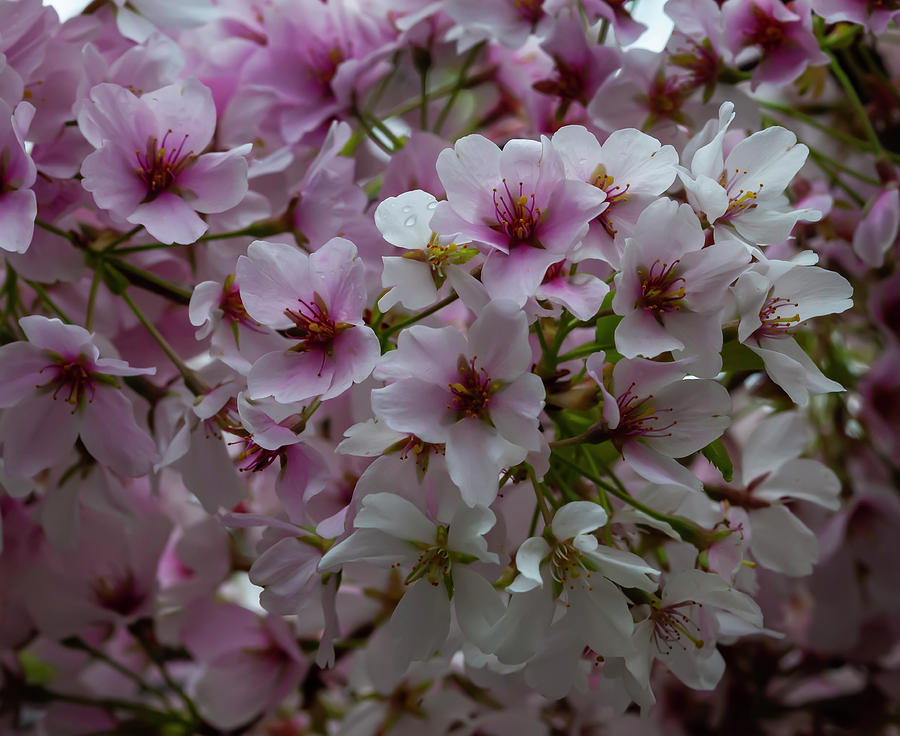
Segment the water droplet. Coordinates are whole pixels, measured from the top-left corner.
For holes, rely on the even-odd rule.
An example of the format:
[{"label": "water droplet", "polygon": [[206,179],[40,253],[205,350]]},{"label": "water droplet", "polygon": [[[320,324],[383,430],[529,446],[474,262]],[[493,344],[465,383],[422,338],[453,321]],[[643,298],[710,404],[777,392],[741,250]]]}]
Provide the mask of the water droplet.
[{"label": "water droplet", "polygon": [[436,200],[430,202],[426,205],[427,209],[432,210],[436,208],[438,204]]},{"label": "water droplet", "polygon": [[407,218],[404,222],[404,226],[409,227],[413,227],[416,223],[416,217],[413,215]]},{"label": "water droplet", "polygon": [[405,214],[412,212],[412,208],[410,205],[406,205],[402,207],[402,213]]}]

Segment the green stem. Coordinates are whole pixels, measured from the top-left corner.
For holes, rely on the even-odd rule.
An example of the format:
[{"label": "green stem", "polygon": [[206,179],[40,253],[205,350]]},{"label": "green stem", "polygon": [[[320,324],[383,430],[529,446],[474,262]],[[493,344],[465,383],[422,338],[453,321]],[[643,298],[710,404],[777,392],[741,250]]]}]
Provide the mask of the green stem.
[{"label": "green stem", "polygon": [[605,348],[605,346],[598,345],[597,343],[590,343],[578,347],[562,355],[557,357],[557,363],[563,363],[567,361],[589,356]]},{"label": "green stem", "polygon": [[[426,96],[426,100],[430,102],[445,97],[454,93],[458,86],[462,89],[477,86],[493,78],[496,69],[491,68],[485,71],[464,79],[460,87],[458,80],[442,86],[430,92]],[[421,103],[421,97],[417,97],[408,101],[391,110],[385,117],[389,118],[401,116],[418,108]]]},{"label": "green stem", "polygon": [[141,269],[126,261],[116,258],[111,258],[107,261],[133,285],[146,290],[151,291],[179,304],[189,305],[192,296],[192,292],[169,282],[148,271]]},{"label": "green stem", "polygon": [[135,702],[118,698],[102,697],[97,698],[53,691],[39,686],[27,685],[19,691],[26,702],[49,703],[56,701],[82,705],[108,711],[122,710],[138,714],[153,723],[177,723],[186,727],[194,728],[197,724],[189,721],[176,712],[163,711]]},{"label": "green stem", "polygon": [[85,322],[85,329],[91,331],[94,315],[96,299],[101,279],[101,275],[102,265],[98,265],[93,274],[91,284],[86,311]]},{"label": "green stem", "polygon": [[465,58],[458,74],[457,79],[444,106],[440,112],[434,127],[434,133],[439,135],[453,107],[460,92],[463,88],[463,84],[469,69],[475,61],[478,54],[485,45],[486,41],[481,41],[472,47]]},{"label": "green stem", "polygon": [[354,107],[351,111],[352,114],[359,122],[364,131],[370,140],[376,144],[379,148],[390,156],[394,153],[393,149],[389,147],[378,137],[363,113]]},{"label": "green stem", "polygon": [[179,698],[188,710],[191,719],[195,724],[201,722],[201,717],[193,701],[184,690],[171,676],[164,660],[160,655],[154,642],[149,640],[142,632],[140,626],[132,625],[129,630],[158,669],[166,684]]},{"label": "green stem", "polygon": [[73,322],[53,301],[44,287],[40,284],[26,279],[25,283],[35,291],[42,302],[64,322],[68,324],[73,324]]},{"label": "green stem", "polygon": [[533,469],[531,466],[527,466],[528,470],[528,474],[531,480],[536,497],[538,506],[546,527],[550,525],[553,517],[546,504],[546,500],[541,485],[537,480]]},{"label": "green stem", "polygon": [[159,243],[151,243],[146,244],[117,249],[115,255],[119,256],[137,252],[141,252],[161,249],[183,247],[179,245],[171,245]]},{"label": "green stem", "polygon": [[101,650],[92,646],[78,637],[71,637],[62,641],[65,646],[83,651],[89,654],[95,659],[102,662],[136,684],[141,691],[155,695],[168,705],[168,701],[164,692],[146,682],[136,673]]},{"label": "green stem", "polygon": [[610,24],[609,23],[608,19],[604,18],[602,21],[597,40],[597,44],[602,46],[605,42],[607,37]]},{"label": "green stem", "polygon": [[810,156],[821,160],[836,169],[848,175],[873,186],[880,187],[881,183],[879,180],[861,173],[814,148],[806,144],[810,151]]},{"label": "green stem", "polygon": [[756,104],[763,108],[778,112],[805,123],[834,138],[863,152],[871,152],[871,147],[869,143],[843,133],[820,122],[811,116],[790,106],[775,102],[757,99]]},{"label": "green stem", "polygon": [[186,386],[196,395],[204,395],[208,389],[194,372],[187,367],[175,351],[153,324],[143,313],[126,291],[120,295],[138,319],[184,378]]},{"label": "green stem", "polygon": [[810,149],[810,157],[829,178],[832,184],[840,188],[860,207],[864,206],[865,200],[853,189],[841,179],[837,173],[831,166],[826,157],[819,157],[816,152]]},{"label": "green stem", "polygon": [[598,475],[579,466],[560,455],[554,455],[557,461],[573,470],[580,475],[646,515],[654,519],[668,523],[684,540],[701,549],[705,549],[715,541],[714,533],[701,527],[687,518],[666,515],[642,504],[626,492],[605,482]]},{"label": "green stem", "polygon": [[853,107],[871,145],[876,152],[883,153],[883,146],[860,99],[854,86],[834,55],[831,51],[825,50],[830,60],[830,68],[838,80]]},{"label": "green stem", "polygon": [[74,236],[70,233],[65,231],[39,219],[35,219],[35,225],[71,242],[74,242]]},{"label": "green stem", "polygon": [[454,293],[438,302],[431,307],[421,312],[386,329],[382,334],[382,338],[385,340],[390,336],[423,319],[434,314],[458,299],[458,295]]},{"label": "green stem", "polygon": [[118,245],[128,241],[142,229],[143,225],[136,225],[134,228],[115,239],[101,251],[104,253],[108,253],[116,249]]},{"label": "green stem", "polygon": [[420,82],[420,128],[424,131],[428,131],[428,95],[427,91],[428,83],[428,68],[423,68],[419,70]]}]

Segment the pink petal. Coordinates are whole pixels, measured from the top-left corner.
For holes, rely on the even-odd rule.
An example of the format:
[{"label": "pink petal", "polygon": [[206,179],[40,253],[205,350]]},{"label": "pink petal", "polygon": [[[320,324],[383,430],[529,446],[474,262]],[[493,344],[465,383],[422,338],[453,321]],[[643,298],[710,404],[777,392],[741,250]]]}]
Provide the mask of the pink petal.
[{"label": "pink petal", "polygon": [[0,195],[0,248],[17,253],[23,253],[27,251],[32,239],[34,228],[34,222],[37,212],[36,195],[29,189],[21,189]]},{"label": "pink petal", "polygon": [[196,79],[192,78],[159,89],[143,95],[141,100],[155,117],[157,126],[156,135],[162,137],[168,130],[172,132],[166,145],[180,145],[182,139],[187,136],[184,151],[192,151],[194,155],[199,155],[207,148],[212,138],[216,123],[216,111],[211,91]]},{"label": "pink petal", "polygon": [[149,473],[158,455],[155,443],[147,433],[137,425],[134,419],[132,404],[122,392],[111,387],[98,386],[90,403],[82,409],[83,419],[80,434],[83,443],[92,456],[118,473],[130,477],[137,477]]},{"label": "pink petal", "polygon": [[434,384],[416,379],[405,379],[391,384],[386,387],[373,390],[371,394],[372,407],[377,417],[391,428],[399,432],[415,434],[426,442],[438,443],[445,442],[447,435],[447,424],[453,420],[453,412],[447,407],[451,397],[450,391],[437,389]]},{"label": "pink petal", "polygon": [[239,257],[236,268],[236,277],[244,307],[253,319],[275,329],[285,329],[293,326],[294,322],[283,313],[286,308],[296,308],[300,297],[309,298],[315,289],[315,281],[310,271],[309,258],[295,247],[286,244],[261,241],[255,241],[249,245],[247,256]]},{"label": "pink petal", "polygon": [[97,206],[124,218],[133,213],[145,198],[148,192],[147,184],[135,173],[136,162],[127,158],[123,152],[115,147],[108,144],[86,157],[81,166],[82,186],[92,194]]},{"label": "pink petal", "polygon": [[323,400],[340,395],[353,384],[362,382],[371,374],[381,354],[380,344],[373,330],[366,326],[358,326],[348,329],[338,335],[333,344],[335,359],[334,371],[330,389],[321,395]]},{"label": "pink petal", "polygon": [[29,477],[46,468],[51,467],[60,461],[73,449],[82,420],[80,412],[72,413],[72,406],[62,399],[54,399],[47,394],[5,409],[0,417],[0,438],[3,442],[3,453],[6,472],[13,476]]},{"label": "pink petal", "polygon": [[248,377],[248,392],[251,399],[258,399],[273,396],[278,403],[291,403],[324,394],[331,386],[335,368],[334,359],[328,357],[323,348],[306,352],[272,352],[261,357],[253,366]]},{"label": "pink petal", "polygon": [[249,151],[249,146],[242,146],[227,152],[203,154],[177,177],[177,187],[182,193],[186,202],[196,211],[207,213],[219,213],[230,209],[240,203],[248,190],[247,175],[247,161],[245,156]]},{"label": "pink petal", "polygon": [[131,223],[144,225],[150,235],[163,244],[192,244],[207,231],[208,226],[184,200],[170,192],[164,191],[151,201],[140,204],[126,219]]},{"label": "pink petal", "polygon": [[40,372],[52,362],[40,348],[25,342],[17,342],[0,347],[0,408],[10,407],[34,396],[36,387],[48,380]]}]

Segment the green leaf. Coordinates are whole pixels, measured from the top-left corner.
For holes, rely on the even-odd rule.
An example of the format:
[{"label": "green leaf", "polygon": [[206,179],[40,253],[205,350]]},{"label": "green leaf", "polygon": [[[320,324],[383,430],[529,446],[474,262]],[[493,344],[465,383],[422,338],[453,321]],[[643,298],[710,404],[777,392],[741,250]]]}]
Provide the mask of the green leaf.
[{"label": "green leaf", "polygon": [[723,365],[722,371],[731,373],[749,371],[761,371],[765,369],[764,364],[761,358],[749,348],[735,340],[731,340],[724,344],[722,352]]},{"label": "green leaf", "polygon": [[128,279],[116,269],[108,265],[106,266],[98,266],[98,268],[102,268],[101,275],[104,283],[113,294],[120,295],[125,293],[129,285]]},{"label": "green leaf", "polygon": [[733,464],[724,443],[719,439],[717,439],[702,449],[702,454],[721,472],[723,477],[726,482],[731,482],[733,475]]},{"label": "green leaf", "polygon": [[25,678],[25,682],[29,685],[45,685],[53,680],[55,676],[55,671],[53,667],[28,650],[24,650],[19,653],[19,659]]},{"label": "green leaf", "polygon": [[622,317],[614,314],[601,317],[596,320],[595,341],[602,349],[609,349],[615,346],[614,333]]}]

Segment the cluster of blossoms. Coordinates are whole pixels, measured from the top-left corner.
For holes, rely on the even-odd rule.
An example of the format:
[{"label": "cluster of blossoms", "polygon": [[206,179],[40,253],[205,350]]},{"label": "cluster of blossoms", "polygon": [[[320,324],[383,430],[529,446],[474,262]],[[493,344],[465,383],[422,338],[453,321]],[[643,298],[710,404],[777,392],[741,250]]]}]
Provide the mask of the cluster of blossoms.
[{"label": "cluster of blossoms", "polygon": [[900,601],[894,568],[900,537],[900,407],[897,244],[900,227],[900,106],[895,3],[845,0],[667,0],[675,30],[662,52],[633,45],[646,29],[626,3],[600,0],[177,0],[97,0],[65,23],[39,0],[0,0],[0,731],[60,736],[101,733],[379,736],[401,734],[886,733],[900,715]]}]

